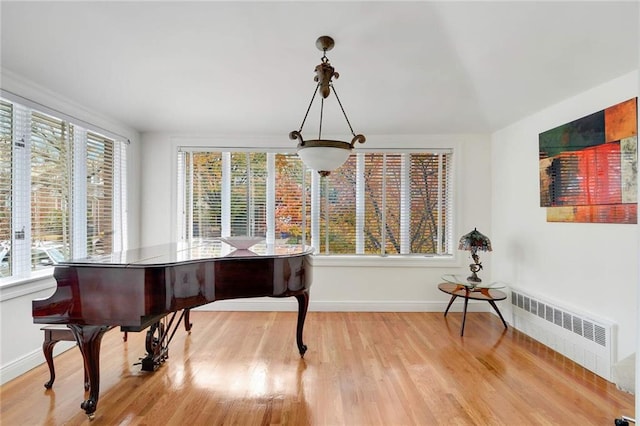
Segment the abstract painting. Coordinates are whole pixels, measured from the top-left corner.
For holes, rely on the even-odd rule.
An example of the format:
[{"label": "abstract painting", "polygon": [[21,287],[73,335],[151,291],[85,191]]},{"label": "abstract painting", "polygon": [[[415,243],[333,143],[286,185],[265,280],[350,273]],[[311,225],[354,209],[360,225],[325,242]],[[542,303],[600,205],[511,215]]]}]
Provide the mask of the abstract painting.
[{"label": "abstract painting", "polygon": [[637,97],[626,101],[539,134],[540,194],[541,207],[547,207],[547,222],[559,222],[621,223],[630,224],[637,224],[637,152],[638,142]]}]

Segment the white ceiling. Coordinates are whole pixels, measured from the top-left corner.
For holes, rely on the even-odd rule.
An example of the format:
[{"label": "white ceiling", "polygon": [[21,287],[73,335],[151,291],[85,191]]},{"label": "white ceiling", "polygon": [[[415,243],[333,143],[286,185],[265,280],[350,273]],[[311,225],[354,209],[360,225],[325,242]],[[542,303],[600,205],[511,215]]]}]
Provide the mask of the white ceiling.
[{"label": "white ceiling", "polygon": [[[356,133],[373,134],[434,134],[488,132],[499,129],[545,107],[639,68],[639,3],[635,1],[505,2],[292,2],[147,2],[14,2],[1,1],[1,68],[142,132],[153,131],[229,134],[285,134],[298,128],[315,87],[313,71],[323,54],[314,46],[317,36],[328,34],[336,40],[336,47],[326,55],[341,76],[334,84]],[[325,133],[347,131],[345,120],[332,117],[339,112],[334,100],[326,104]],[[315,132],[315,124],[307,124],[304,130]]]}]

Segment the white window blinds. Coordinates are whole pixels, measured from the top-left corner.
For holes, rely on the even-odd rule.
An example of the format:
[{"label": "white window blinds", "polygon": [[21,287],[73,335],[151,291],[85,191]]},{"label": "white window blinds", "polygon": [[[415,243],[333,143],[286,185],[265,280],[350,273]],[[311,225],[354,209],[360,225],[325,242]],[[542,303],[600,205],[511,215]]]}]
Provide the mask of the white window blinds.
[{"label": "white window blinds", "polygon": [[450,153],[416,153],[410,155],[410,177],[411,185],[410,189],[411,217],[409,221],[411,241],[411,252],[418,252],[439,254],[452,252],[453,237],[451,224],[453,220],[451,187],[452,173],[452,157]]},{"label": "white window blinds", "polygon": [[221,236],[222,200],[222,153],[188,153],[183,156],[185,163],[184,185],[185,191],[184,201],[185,205],[184,211],[186,223],[186,238],[209,239]]},{"label": "white window blinds", "polygon": [[[31,118],[31,235],[33,248],[46,247],[53,247],[60,251],[66,257],[70,257],[71,226],[70,200],[70,184],[72,173],[72,138],[70,126],[66,123],[55,118],[34,112]],[[46,260],[41,258],[41,250],[32,250],[32,270],[47,265]]]},{"label": "white window blinds", "polygon": [[[184,202],[178,208],[181,219],[178,229],[186,229],[185,238],[212,238],[231,235],[264,236],[268,241],[313,244],[319,254],[403,255],[407,254],[446,255],[452,253],[452,228],[451,150],[431,152],[360,152],[352,155],[342,167],[323,178],[307,170],[295,154],[283,153],[211,151],[200,152],[186,148],[179,156],[178,169],[181,173],[178,198]],[[274,215],[267,214],[268,208],[273,208]]]},{"label": "white window blinds", "polygon": [[11,264],[9,255],[12,230],[12,170],[11,166],[12,160],[12,123],[13,109],[11,104],[0,100],[0,277],[11,275]]},{"label": "white window blinds", "polygon": [[351,155],[344,165],[320,181],[319,208],[319,217],[313,219],[318,220],[319,228],[319,234],[317,239],[319,252],[324,254],[337,253],[355,253],[356,233],[355,223],[356,213],[356,155]]},{"label": "white window blinds", "polygon": [[267,154],[259,152],[238,152],[231,154],[231,175],[229,199],[231,227],[230,236],[246,235],[257,236],[266,236],[266,206]]},{"label": "white window blinds", "polygon": [[320,206],[320,253],[333,254],[353,253],[358,254],[450,254],[451,222],[451,153],[381,153],[371,152],[354,154],[342,167],[331,173],[321,187]]},{"label": "white window blinds", "polygon": [[311,219],[310,212],[311,199],[310,195],[311,171],[305,169],[303,164],[295,154],[275,154],[275,230],[275,239],[292,243],[300,243],[309,239]]},{"label": "white window blinds", "polygon": [[0,102],[0,219],[0,286],[5,282],[4,278],[29,276],[32,271],[51,267],[61,260],[97,255],[122,250],[126,243],[126,148],[123,141],[114,140],[55,116],[32,109],[2,98]]},{"label": "white window blinds", "polygon": [[114,141],[94,133],[87,132],[86,152],[87,210],[87,252],[89,256],[107,253],[113,251],[113,243],[112,239],[114,224],[114,202]]}]

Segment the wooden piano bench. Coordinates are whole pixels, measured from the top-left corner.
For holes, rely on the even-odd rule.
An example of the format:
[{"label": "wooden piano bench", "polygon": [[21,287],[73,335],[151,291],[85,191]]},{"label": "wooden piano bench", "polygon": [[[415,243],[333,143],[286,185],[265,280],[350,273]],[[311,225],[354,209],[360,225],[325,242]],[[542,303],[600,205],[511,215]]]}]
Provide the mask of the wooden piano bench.
[{"label": "wooden piano bench", "polygon": [[[67,327],[63,325],[48,325],[41,328],[44,332],[43,352],[49,368],[50,376],[50,380],[44,384],[45,388],[49,389],[52,387],[55,380],[55,370],[53,360],[53,350],[55,345],[60,341],[71,341],[75,342],[76,340],[71,330]],[[89,386],[86,369],[85,368],[84,377],[84,385],[86,391]]]},{"label": "wooden piano bench", "polygon": [[[60,341],[76,341],[71,329],[64,325],[48,325],[41,328],[44,332],[43,351],[45,358],[49,368],[50,376],[50,380],[43,385],[48,389],[52,388],[55,378],[55,371],[53,359],[53,350],[55,345]],[[89,382],[87,372],[85,367],[84,372],[84,389],[89,391]],[[127,339],[127,332],[124,332],[123,339],[126,343]]]}]

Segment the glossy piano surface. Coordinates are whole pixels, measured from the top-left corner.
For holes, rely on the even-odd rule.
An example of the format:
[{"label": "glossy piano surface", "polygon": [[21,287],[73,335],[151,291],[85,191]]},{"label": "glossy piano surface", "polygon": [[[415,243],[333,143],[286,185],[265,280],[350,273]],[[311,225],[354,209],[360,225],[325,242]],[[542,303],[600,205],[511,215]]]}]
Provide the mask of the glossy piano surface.
[{"label": "glossy piano surface", "polygon": [[218,240],[193,243],[174,243],[138,248],[89,258],[75,259],[59,263],[60,266],[123,267],[170,266],[179,263],[218,260],[254,259],[258,257],[273,258],[283,258],[310,254],[314,251],[310,246],[296,245],[286,245],[259,243],[246,250],[238,250]]},{"label": "glossy piano surface", "polygon": [[[46,324],[68,324],[81,350],[89,383],[89,397],[80,405],[89,417],[93,418],[99,399],[100,370],[99,366],[100,344],[103,334],[114,325],[128,331],[140,331],[147,328],[147,354],[141,361],[143,370],[152,371],[160,366],[168,357],[168,344],[175,329],[170,330],[176,312],[181,311],[185,314],[185,326],[189,331],[188,310],[217,300],[266,296],[275,297],[295,297],[298,302],[298,317],[296,329],[296,342],[300,355],[304,356],[307,348],[302,339],[304,323],[308,307],[311,278],[309,259],[313,251],[309,246],[256,244],[248,250],[237,250],[225,243],[217,240],[195,244],[169,244],[130,250],[98,257],[72,260],[60,263],[54,269],[57,289],[49,298],[32,301],[34,323]],[[172,318],[167,324],[166,317],[172,313]]]},{"label": "glossy piano surface", "polygon": [[56,265],[54,276],[58,285],[56,291],[50,298],[33,301],[33,312],[34,322],[48,324],[72,323],[147,327],[157,316],[184,309],[195,307],[218,300],[263,296],[286,297],[308,289],[311,283],[308,257],[312,252],[311,247],[298,245],[279,245],[257,244],[249,250],[236,250],[219,240],[195,244],[168,244],[129,250],[104,256],[66,261]]}]

